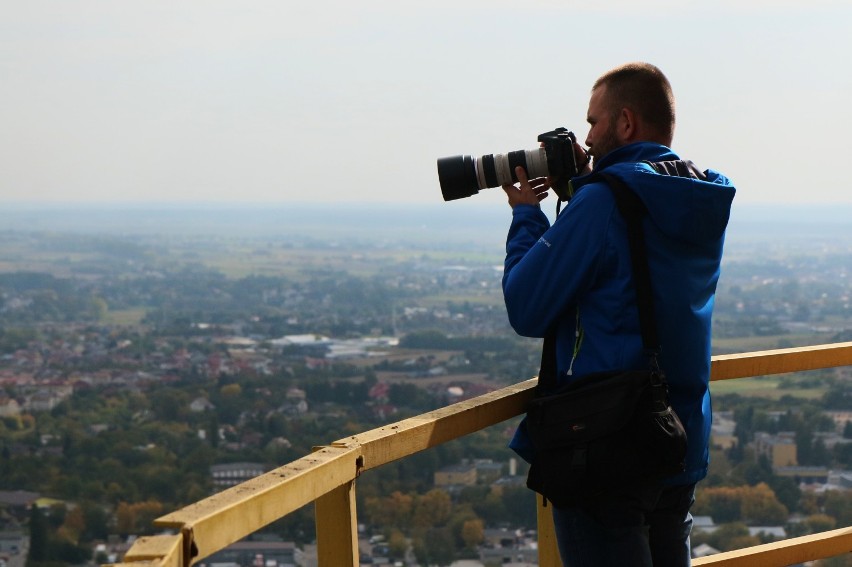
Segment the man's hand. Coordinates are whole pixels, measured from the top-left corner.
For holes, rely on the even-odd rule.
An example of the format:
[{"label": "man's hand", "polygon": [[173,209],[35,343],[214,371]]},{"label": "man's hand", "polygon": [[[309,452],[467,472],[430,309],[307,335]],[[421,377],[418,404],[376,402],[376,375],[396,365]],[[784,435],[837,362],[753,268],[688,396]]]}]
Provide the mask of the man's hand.
[{"label": "man's hand", "polygon": [[579,144],[575,142],[574,147],[575,160],[579,168],[578,176],[586,175],[592,172],[591,162],[591,155]]},{"label": "man's hand", "polygon": [[547,197],[550,186],[546,178],[542,177],[528,180],[526,172],[523,167],[518,166],[514,169],[520,186],[516,187],[512,184],[506,184],[502,185],[503,190],[507,193],[509,205],[513,208],[518,205],[523,204],[538,205],[540,201]]}]

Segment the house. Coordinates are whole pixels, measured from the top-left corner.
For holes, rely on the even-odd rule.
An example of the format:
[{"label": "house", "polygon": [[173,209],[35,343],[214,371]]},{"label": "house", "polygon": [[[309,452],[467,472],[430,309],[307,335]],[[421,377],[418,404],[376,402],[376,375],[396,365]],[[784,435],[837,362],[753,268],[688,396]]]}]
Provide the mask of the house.
[{"label": "house", "polygon": [[21,414],[21,405],[13,398],[0,395],[0,418],[7,417],[15,417]]},{"label": "house", "polygon": [[751,526],[748,528],[750,536],[758,536],[764,538],[770,537],[774,540],[782,540],[787,538],[786,530],[781,526]]},{"label": "house", "polygon": [[711,429],[711,437],[713,446],[723,449],[729,449],[737,442],[734,434],[736,423],[733,418],[733,411],[721,411],[713,413],[713,421]]},{"label": "house", "polygon": [[29,410],[35,412],[50,411],[62,401],[62,398],[47,390],[41,390],[28,397],[24,406]]},{"label": "house", "polygon": [[31,507],[41,496],[37,493],[20,490],[10,491],[4,491],[0,490],[0,510],[5,510],[10,514],[20,520],[25,519],[29,517]]},{"label": "house", "polygon": [[266,466],[260,463],[242,462],[236,463],[218,464],[210,467],[210,472],[214,485],[218,491],[230,487],[264,474],[267,470]]},{"label": "house", "polygon": [[294,387],[290,387],[286,392],[285,397],[288,401],[296,403],[307,400],[307,395],[304,389]]},{"label": "house", "polygon": [[720,552],[719,550],[705,543],[694,547],[692,550],[692,554],[693,558],[700,558],[705,557],[716,554]]},{"label": "house", "polygon": [[710,516],[699,516],[697,515],[693,517],[693,530],[708,533],[713,533],[718,527]]},{"label": "house", "polygon": [[189,407],[192,412],[198,413],[207,411],[211,411],[215,409],[215,405],[210,402],[206,397],[200,397],[195,399],[190,403]]}]

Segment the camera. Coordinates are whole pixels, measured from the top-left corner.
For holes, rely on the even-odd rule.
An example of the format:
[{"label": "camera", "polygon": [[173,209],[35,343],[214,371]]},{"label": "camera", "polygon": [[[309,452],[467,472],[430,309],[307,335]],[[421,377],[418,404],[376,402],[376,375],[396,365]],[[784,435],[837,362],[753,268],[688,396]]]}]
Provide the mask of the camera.
[{"label": "camera", "polygon": [[440,185],[444,200],[449,201],[476,195],[480,190],[517,182],[515,169],[518,165],[524,168],[529,178],[550,176],[553,180],[552,188],[559,198],[567,201],[570,197],[568,186],[570,179],[579,174],[574,151],[575,134],[561,127],[537,136],[543,147],[533,150],[522,150],[509,152],[505,154],[488,154],[475,159],[468,155],[461,155],[439,158],[437,164]]}]

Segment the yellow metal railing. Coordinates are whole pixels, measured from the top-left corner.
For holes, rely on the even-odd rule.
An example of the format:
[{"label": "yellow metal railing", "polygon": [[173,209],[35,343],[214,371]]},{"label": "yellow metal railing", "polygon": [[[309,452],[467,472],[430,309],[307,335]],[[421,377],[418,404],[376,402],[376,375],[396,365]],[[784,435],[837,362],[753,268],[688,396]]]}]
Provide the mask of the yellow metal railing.
[{"label": "yellow metal railing", "polygon": [[[187,567],[314,501],[318,559],[321,566],[358,566],[357,518],[355,499],[355,479],[365,471],[475,432],[522,414],[537,380],[531,379],[485,395],[336,441],[286,465],[155,520],[155,525],[170,530],[174,534],[139,538],[125,555],[123,564],[138,567],[142,561],[153,567]],[[717,356],[712,359],[711,380],[721,380],[852,365],[852,342],[817,346]],[[852,526],[841,529],[720,554],[694,561],[693,565],[778,567],[832,556],[852,551]],[[550,511],[539,505],[539,564],[544,567],[557,567],[559,563]]]}]

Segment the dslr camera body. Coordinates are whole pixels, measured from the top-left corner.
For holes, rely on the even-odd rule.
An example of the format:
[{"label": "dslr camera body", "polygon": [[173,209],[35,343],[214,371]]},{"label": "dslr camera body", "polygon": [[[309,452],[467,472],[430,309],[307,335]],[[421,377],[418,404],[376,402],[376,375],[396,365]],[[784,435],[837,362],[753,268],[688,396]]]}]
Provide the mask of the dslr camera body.
[{"label": "dslr camera body", "polygon": [[538,141],[542,143],[541,147],[535,150],[521,150],[509,152],[505,154],[488,154],[475,159],[469,155],[461,155],[439,158],[437,162],[439,180],[444,200],[449,201],[468,197],[477,194],[480,190],[517,182],[515,169],[518,165],[524,168],[529,178],[544,177],[548,176],[552,178],[552,187],[559,198],[565,201],[570,199],[569,184],[571,179],[579,174],[574,151],[575,134],[561,127],[552,131],[543,133],[538,136]]}]

